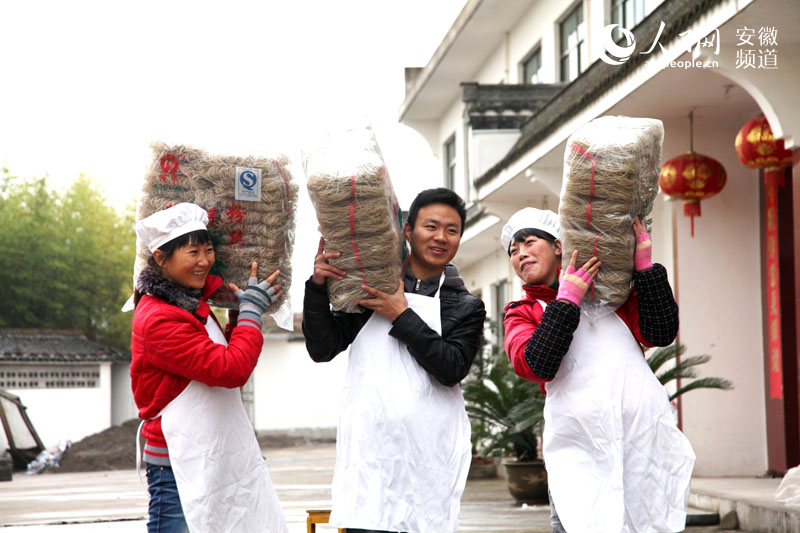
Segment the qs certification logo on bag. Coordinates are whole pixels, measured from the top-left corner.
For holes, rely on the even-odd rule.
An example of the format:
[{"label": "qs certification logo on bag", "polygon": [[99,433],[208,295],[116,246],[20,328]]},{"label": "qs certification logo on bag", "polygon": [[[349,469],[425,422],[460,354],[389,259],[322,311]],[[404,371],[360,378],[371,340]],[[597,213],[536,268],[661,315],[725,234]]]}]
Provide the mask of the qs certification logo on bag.
[{"label": "qs certification logo on bag", "polygon": [[261,201],[261,191],[262,173],[261,169],[241,167],[236,167],[235,172],[235,199],[242,201]]}]

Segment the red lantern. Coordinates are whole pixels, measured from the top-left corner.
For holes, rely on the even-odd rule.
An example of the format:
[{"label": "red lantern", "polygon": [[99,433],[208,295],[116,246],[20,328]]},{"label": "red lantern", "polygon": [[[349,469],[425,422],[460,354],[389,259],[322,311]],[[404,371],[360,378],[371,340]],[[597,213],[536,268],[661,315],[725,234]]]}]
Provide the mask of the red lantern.
[{"label": "red lantern", "polygon": [[764,115],[760,115],[746,123],[740,130],[735,139],[735,149],[742,163],[749,168],[763,168],[765,172],[765,186],[784,186],[784,168],[792,166],[792,151],[785,149],[783,140],[776,140]]},{"label": "red lantern", "polygon": [[726,182],[726,173],[724,167],[717,161],[710,157],[695,153],[690,150],[685,154],[672,159],[662,165],[659,182],[661,189],[672,198],[685,200],[684,209],[684,215],[691,217],[691,235],[694,236],[694,216],[701,216],[700,200],[708,199],[722,190]]}]

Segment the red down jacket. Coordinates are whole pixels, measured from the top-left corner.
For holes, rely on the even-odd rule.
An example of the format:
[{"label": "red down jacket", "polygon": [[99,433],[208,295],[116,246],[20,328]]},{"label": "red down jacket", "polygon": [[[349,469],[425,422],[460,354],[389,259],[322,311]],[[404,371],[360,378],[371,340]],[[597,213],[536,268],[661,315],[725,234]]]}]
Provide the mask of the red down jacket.
[{"label": "red down jacket", "polygon": [[[548,304],[555,299],[557,293],[555,289],[540,285],[523,285],[526,295],[524,299],[508,303],[505,308],[506,313],[504,320],[505,336],[504,347],[517,375],[527,380],[539,383],[540,389],[544,392],[544,383],[550,380],[541,377],[534,373],[525,358],[525,349],[531,336],[540,324],[544,310],[542,306],[537,300],[541,300]],[[639,308],[636,292],[632,289],[629,297],[623,305],[616,310],[617,315],[623,320],[639,343],[649,347],[653,346],[643,338],[639,328]]]},{"label": "red down jacket", "polygon": [[219,276],[209,275],[202,293],[202,301],[194,314],[153,296],[145,295],[139,300],[134,313],[131,349],[132,359],[130,372],[134,399],[139,410],[139,418],[146,420],[142,432],[149,444],[167,448],[161,429],[161,418],[151,419],[184,390],[192,379],[210,386],[233,388],[244,386],[256,366],[263,342],[263,335],[254,327],[226,327],[225,335],[229,343],[227,347],[213,342],[208,336],[204,322],[197,318],[216,320],[205,300],[223,284]]}]

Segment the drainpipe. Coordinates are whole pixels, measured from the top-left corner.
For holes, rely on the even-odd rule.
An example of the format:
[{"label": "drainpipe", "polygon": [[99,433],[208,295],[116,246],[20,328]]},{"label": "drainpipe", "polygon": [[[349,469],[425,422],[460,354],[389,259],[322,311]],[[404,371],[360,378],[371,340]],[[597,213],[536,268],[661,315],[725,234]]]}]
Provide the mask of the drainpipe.
[{"label": "drainpipe", "polygon": [[464,173],[464,183],[465,189],[463,198],[466,204],[469,205],[472,198],[472,171],[470,159],[471,130],[469,117],[465,115],[463,125],[463,135]]},{"label": "drainpipe", "polygon": [[[679,296],[678,245],[677,218],[676,216],[677,202],[671,202],[672,249],[672,253],[674,280],[674,296],[680,310]],[[679,429],[683,430],[682,405],[682,396],[677,397],[677,423]],[[676,384],[676,390],[679,390],[681,386],[681,379],[677,377]],[[675,340],[676,345],[680,344],[680,329]],[[676,364],[680,363],[680,356],[676,356]]]},{"label": "drainpipe", "polygon": [[504,35],[504,49],[505,54],[504,61],[504,80],[506,84],[511,83],[510,78],[510,33],[506,32]]}]

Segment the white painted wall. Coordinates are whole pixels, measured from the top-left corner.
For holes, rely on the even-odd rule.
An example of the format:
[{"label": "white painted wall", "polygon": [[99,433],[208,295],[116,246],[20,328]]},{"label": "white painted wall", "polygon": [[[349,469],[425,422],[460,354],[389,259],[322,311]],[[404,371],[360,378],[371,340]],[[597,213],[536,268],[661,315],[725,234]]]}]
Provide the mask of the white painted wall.
[{"label": "white painted wall", "polygon": [[473,81],[484,84],[499,84],[504,82],[509,83],[509,79],[515,79],[516,75],[513,70],[513,58],[511,62],[511,68],[512,72],[508,73],[510,77],[506,78],[506,43],[504,39],[490,54],[487,59],[474,74],[471,79],[462,81]]},{"label": "white painted wall", "polygon": [[255,385],[254,392],[255,427],[256,431],[283,429],[308,428],[335,428],[337,424],[348,357],[347,350],[328,363],[316,363],[311,360],[302,341],[289,342],[284,338],[266,338],[258,364],[253,375]]},{"label": "white painted wall", "polygon": [[[487,320],[496,320],[497,317],[490,315],[495,307],[493,286],[505,278],[511,284],[516,275],[510,265],[507,254],[503,252],[499,242],[499,230],[498,232],[497,247],[482,259],[462,268],[458,262],[458,255],[453,263],[458,267],[460,273],[466,284],[469,291],[474,294],[480,290],[487,313]],[[521,293],[511,291],[513,296]],[[514,296],[515,300],[520,296]]]},{"label": "white painted wall", "polygon": [[111,369],[112,380],[111,425],[118,425],[133,418],[138,418],[138,410],[135,403],[132,392],[130,373],[130,362],[112,364]]},{"label": "white painted wall", "polygon": [[477,130],[472,132],[472,137],[470,147],[471,171],[471,177],[480,176],[504,157],[508,152],[520,136],[519,130],[493,130]]},{"label": "white painted wall", "polygon": [[467,201],[469,197],[470,184],[468,183],[467,170],[469,163],[465,142],[463,114],[463,104],[460,99],[460,91],[439,124],[439,138],[437,146],[432,147],[432,152],[440,158],[440,178],[436,186],[444,186],[444,178],[445,174],[444,163],[445,158],[444,149],[444,144],[455,134],[456,161],[455,184],[454,191]]},{"label": "white painted wall", "polygon": [[[720,161],[727,171],[727,185],[717,196],[701,203],[702,216],[695,219],[695,238],[690,237],[689,219],[683,216],[681,206],[677,204],[677,284],[681,318],[680,341],[687,346],[687,355],[708,353],[713,359],[699,370],[702,376],[717,376],[731,379],[736,389],[731,391],[693,391],[683,397],[683,429],[697,453],[695,476],[748,476],[762,474],[767,468],[764,390],[762,314],[762,293],[759,206],[759,183],[756,172],[741,165],[735,153],[732,140],[745,120],[738,116],[730,116],[712,123],[695,120],[695,150]],[[685,137],[666,135],[663,161],[686,151]],[[665,122],[666,132],[685,129],[685,119],[676,123]]]},{"label": "white painted wall", "polygon": [[46,448],[56,445],[58,441],[68,439],[75,442],[87,436],[107,429],[111,424],[111,363],[99,363],[100,378],[98,388],[11,389],[7,392],[17,395],[27,408],[27,414]]},{"label": "white painted wall", "polygon": [[512,76],[509,83],[519,83],[521,75],[520,63],[538,44],[541,48],[541,83],[553,83],[558,81],[557,61],[558,53],[558,46],[555,19],[565,13],[565,2],[557,1],[550,1],[546,2],[535,2],[512,30],[509,37],[509,52]]}]

